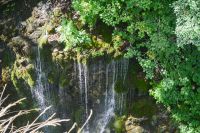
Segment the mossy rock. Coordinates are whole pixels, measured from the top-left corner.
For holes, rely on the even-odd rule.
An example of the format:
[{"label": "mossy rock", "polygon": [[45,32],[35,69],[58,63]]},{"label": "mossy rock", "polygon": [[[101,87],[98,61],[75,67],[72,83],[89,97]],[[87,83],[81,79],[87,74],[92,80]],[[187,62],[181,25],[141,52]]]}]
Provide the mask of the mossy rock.
[{"label": "mossy rock", "polygon": [[124,118],[126,117],[123,116],[121,117],[116,117],[113,123],[113,127],[114,127],[116,133],[123,133],[125,131],[124,122]]},{"label": "mossy rock", "polygon": [[46,35],[41,35],[39,39],[38,40],[39,47],[42,48],[46,45],[47,45],[48,41],[48,35],[44,34]]},{"label": "mossy rock", "polygon": [[1,73],[2,77],[2,81],[5,83],[8,83],[10,80],[11,71],[9,67],[4,68],[2,70],[2,75]]},{"label": "mossy rock", "polygon": [[115,50],[113,57],[116,58],[120,57],[121,55],[122,57],[122,52],[118,51],[120,50]]},{"label": "mossy rock", "polygon": [[104,52],[102,51],[95,51],[95,50],[91,52],[91,54],[93,58],[97,57],[105,55],[104,54]]},{"label": "mossy rock", "polygon": [[114,54],[115,50],[113,47],[109,47],[107,51],[108,54]]},{"label": "mossy rock", "polygon": [[115,84],[115,92],[119,93],[123,93],[128,91],[127,87],[125,87],[125,83],[124,85],[123,80],[117,80],[117,82]]},{"label": "mossy rock", "polygon": [[32,55],[33,53],[32,54],[31,44],[28,39],[24,38],[26,37],[17,36],[15,37],[13,37],[8,44],[8,46],[12,48],[13,52],[15,52],[16,55],[22,56],[26,56],[28,57]]},{"label": "mossy rock", "polygon": [[45,27],[44,25],[46,31],[49,33],[53,33],[55,29],[55,27],[50,23],[46,24],[45,23]]},{"label": "mossy rock", "polygon": [[35,85],[36,75],[35,77],[34,65],[30,63],[29,59],[27,58],[19,58],[21,59],[17,59],[14,64],[13,66],[14,66],[12,70],[11,79],[13,83],[16,87],[19,85],[18,82],[18,80],[24,80],[26,84],[27,83],[30,87],[33,87]]},{"label": "mossy rock", "polygon": [[61,8],[56,7],[55,9],[54,7],[53,14],[55,17],[60,17],[62,14]]}]

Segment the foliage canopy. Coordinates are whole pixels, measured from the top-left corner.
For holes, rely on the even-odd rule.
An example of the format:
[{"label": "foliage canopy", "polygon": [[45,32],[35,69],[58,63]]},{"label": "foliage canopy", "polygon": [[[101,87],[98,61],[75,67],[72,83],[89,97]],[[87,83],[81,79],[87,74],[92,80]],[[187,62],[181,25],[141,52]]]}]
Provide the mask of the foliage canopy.
[{"label": "foliage canopy", "polygon": [[73,0],[73,6],[75,10],[80,16],[79,20],[84,24],[94,28],[97,20],[100,20],[106,24],[115,28],[113,32],[125,40],[131,43],[131,45],[124,56],[129,57],[133,57],[137,58],[145,73],[147,78],[155,82],[154,87],[150,92],[158,102],[163,103],[171,112],[174,119],[180,124],[180,128],[182,132],[198,132],[200,129],[200,103],[199,105],[200,97],[200,53],[199,49],[200,43],[200,2],[196,0],[131,0]]}]

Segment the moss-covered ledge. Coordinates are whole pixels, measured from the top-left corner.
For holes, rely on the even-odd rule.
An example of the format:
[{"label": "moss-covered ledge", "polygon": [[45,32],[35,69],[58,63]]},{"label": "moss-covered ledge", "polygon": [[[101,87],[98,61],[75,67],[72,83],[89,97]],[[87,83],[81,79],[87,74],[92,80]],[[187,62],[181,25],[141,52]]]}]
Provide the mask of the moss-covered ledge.
[{"label": "moss-covered ledge", "polygon": [[23,87],[17,82],[21,80],[23,81],[28,85],[31,87],[33,87],[35,83],[36,79],[35,70],[34,72],[35,68],[34,65],[30,60],[29,58],[21,57],[19,57],[19,59],[18,57],[14,63],[11,74],[11,79],[13,83],[16,88],[25,88]]}]

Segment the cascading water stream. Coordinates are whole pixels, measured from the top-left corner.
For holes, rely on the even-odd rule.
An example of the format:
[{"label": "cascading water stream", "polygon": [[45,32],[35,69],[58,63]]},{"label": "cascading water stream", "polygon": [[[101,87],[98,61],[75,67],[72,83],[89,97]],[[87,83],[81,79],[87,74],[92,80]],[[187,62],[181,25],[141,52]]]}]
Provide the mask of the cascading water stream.
[{"label": "cascading water stream", "polygon": [[106,67],[106,84],[105,88],[106,86],[105,97],[105,101],[104,102],[105,106],[105,110],[107,110],[106,106],[108,103],[107,104],[108,100],[108,76],[109,72],[108,74],[110,65],[109,63]]},{"label": "cascading water stream", "polygon": [[79,76],[78,74],[79,78],[79,83],[80,95],[81,103],[83,101],[82,96],[83,98],[83,88],[84,84],[83,86],[84,80],[83,82],[84,78],[83,80],[83,72],[84,74],[83,70],[82,65],[79,61],[78,64],[78,68]]},{"label": "cascading water stream", "polygon": [[[45,74],[42,70],[42,66],[40,54],[40,50],[38,46],[37,51],[37,56],[35,68],[36,68],[36,74],[37,78],[36,80],[36,84],[31,90],[31,92],[34,98],[37,102],[38,105],[41,110],[43,110],[47,108],[49,106],[50,106],[49,101],[46,99],[50,97],[49,86],[48,82],[47,82]],[[47,118],[50,114],[52,110],[52,109],[48,111],[42,116],[42,119],[46,120]]]},{"label": "cascading water stream", "polygon": [[[123,60],[120,60],[119,65],[119,69],[118,67],[119,71],[118,69],[119,73],[118,78],[121,78],[119,79],[124,82],[122,82],[123,87],[125,85],[125,81],[128,71],[129,60],[125,59],[121,59]],[[120,115],[122,115],[123,111],[124,111],[124,107],[126,102],[127,97],[127,93],[125,92],[121,92],[123,93],[117,94],[117,103],[118,101],[117,106],[117,110]]]},{"label": "cascading water stream", "polygon": [[110,68],[110,73],[108,72],[109,70],[109,66],[108,64],[108,69],[106,73],[106,78],[107,84],[105,85],[109,88],[105,90],[107,91],[107,93],[105,104],[104,106],[105,110],[100,116],[100,117],[97,122],[97,127],[96,131],[100,133],[103,133],[104,132],[106,127],[110,121],[110,119],[114,116],[115,102],[115,92],[114,90],[116,78],[116,62],[112,62],[110,66],[111,66],[112,70]]},{"label": "cascading water stream", "polygon": [[110,121],[113,117],[115,113],[115,109],[116,107],[120,110],[120,114],[122,114],[123,109],[126,97],[126,95],[122,93],[123,94],[116,94],[115,91],[115,85],[117,80],[123,80],[123,84],[128,70],[128,63],[129,61],[125,59],[123,59],[119,61],[113,61],[109,64],[106,65],[105,76],[106,81],[105,84],[106,89],[105,92],[105,99],[103,109],[104,107],[104,111],[99,115],[98,116],[96,120],[97,126],[94,130],[98,133],[103,133],[105,130]]},{"label": "cascading water stream", "polygon": [[[84,82],[85,86],[85,105],[86,119],[88,116],[88,78],[89,80],[88,75],[88,69],[86,64],[84,67],[84,77],[85,81],[84,79],[85,83]],[[87,123],[86,127],[86,131],[90,130],[89,129],[89,125]]]},{"label": "cascading water stream", "polygon": [[[84,65],[79,62],[78,63],[79,79],[79,86],[80,92],[81,102],[83,105],[84,103],[85,110],[85,118],[89,117],[88,116],[88,80],[89,82],[88,78],[89,80],[88,75],[89,77],[88,69],[87,65]],[[88,132],[89,128],[89,126],[87,123],[86,128],[84,132]],[[84,98],[84,102],[83,104],[83,96]]]},{"label": "cascading water stream", "polygon": [[123,85],[124,83],[128,72],[129,64],[129,60],[127,59],[123,59],[123,64],[122,62],[123,66],[122,68],[123,74],[122,73],[123,76]]}]

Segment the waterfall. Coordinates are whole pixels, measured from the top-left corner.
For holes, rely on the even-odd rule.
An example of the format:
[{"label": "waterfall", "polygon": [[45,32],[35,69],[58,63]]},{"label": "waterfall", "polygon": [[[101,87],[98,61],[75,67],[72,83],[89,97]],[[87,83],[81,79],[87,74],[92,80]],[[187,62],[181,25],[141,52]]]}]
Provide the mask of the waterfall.
[{"label": "waterfall", "polygon": [[74,79],[76,79],[77,71],[77,63],[78,62],[74,61],[73,67],[74,71],[73,69],[74,73],[75,74],[71,77]]},{"label": "waterfall", "polygon": [[[50,107],[49,100],[45,98],[49,97],[48,98],[50,97],[49,89],[49,85],[46,78],[45,73],[43,73],[42,68],[41,58],[40,55],[40,50],[38,46],[37,51],[37,56],[35,68],[36,68],[36,74],[37,78],[36,80],[36,84],[31,90],[31,92],[35,100],[36,100],[39,107],[42,111],[48,107],[49,105]],[[46,111],[48,112],[42,116],[42,119],[46,120],[49,115],[50,111]]]},{"label": "waterfall", "polygon": [[79,84],[80,94],[81,103],[83,101],[82,96],[83,98],[83,79],[84,81],[83,76],[83,72],[84,74],[83,70],[82,65],[79,61],[78,64],[78,68],[79,76],[78,74],[79,78],[78,76],[79,80]]},{"label": "waterfall", "polygon": [[[79,79],[79,84],[80,94],[82,105],[83,103],[85,107],[85,116],[86,120],[88,116],[88,85],[89,77],[88,79],[89,74],[87,65],[83,64],[82,65],[79,61],[78,63]],[[85,132],[88,132],[89,128],[89,126],[87,123],[86,127]],[[83,102],[83,96],[84,98],[84,104]]]},{"label": "waterfall", "polygon": [[117,96],[116,100],[117,98],[116,102],[117,100],[117,105],[116,110],[117,110],[119,115],[122,115],[124,110],[127,97],[127,93],[120,93],[122,94],[117,94],[116,98]]},{"label": "waterfall", "polygon": [[106,106],[108,103],[107,104],[108,100],[108,76],[109,72],[108,74],[110,65],[109,63],[106,67],[106,87],[105,85],[106,89],[105,94],[105,99],[104,103],[105,107],[105,110],[107,110]]},{"label": "waterfall", "polygon": [[[88,116],[88,78],[89,80],[88,75],[88,69],[86,64],[84,67],[84,77],[85,81],[84,79],[85,83],[84,81],[85,87],[85,105],[86,119]],[[89,125],[87,123],[86,127],[86,131],[90,130],[89,129]]]},{"label": "waterfall", "polygon": [[[123,85],[125,85],[125,81],[128,71],[129,60],[127,59],[124,59],[120,60],[120,61],[118,70],[120,75],[119,74],[118,78],[123,81]],[[127,93],[126,92],[122,92],[124,93],[117,94],[117,103],[118,101],[117,105],[117,109],[119,114],[122,115],[122,114],[124,110],[125,105],[127,97]]]},{"label": "waterfall", "polygon": [[99,133],[103,133],[105,130],[110,121],[113,117],[115,114],[115,109],[117,108],[120,112],[121,115],[123,110],[126,98],[126,94],[122,93],[123,94],[116,94],[115,90],[115,84],[117,80],[123,80],[123,84],[124,84],[126,76],[128,69],[128,64],[129,60],[123,59],[118,61],[113,61],[109,64],[106,65],[105,76],[105,80],[106,80],[105,84],[106,90],[105,89],[105,94],[104,107],[103,105],[104,111],[100,114],[99,114],[96,120],[97,126],[95,129],[95,132]]},{"label": "waterfall", "polygon": [[116,62],[113,61],[112,63],[107,65],[106,70],[106,92],[104,108],[105,110],[102,114],[98,115],[100,116],[97,121],[97,125],[96,132],[102,133],[104,132],[106,127],[110,121],[113,116],[114,116],[115,102],[115,90],[114,92],[115,82],[117,77],[116,76]]},{"label": "waterfall", "polygon": [[123,76],[123,85],[124,83],[128,72],[129,64],[129,60],[127,59],[123,59],[123,64],[122,62],[123,66],[122,68],[123,74],[122,73]]},{"label": "waterfall", "polygon": [[[126,75],[128,70],[129,60],[125,59],[121,59],[121,60],[116,61],[112,61],[109,63],[104,62],[106,61],[99,60],[86,64],[80,63],[82,62],[77,61],[77,63],[74,63],[74,73],[75,73],[79,74],[77,76],[80,94],[80,101],[85,110],[83,115],[84,117],[84,121],[86,120],[89,114],[88,113],[89,108],[93,108],[93,111],[96,110],[96,112],[94,112],[93,117],[90,123],[86,125],[86,126],[83,132],[86,133],[92,132],[103,133],[107,127],[107,126],[115,114],[115,110],[119,111],[119,114],[122,114],[123,110],[126,100],[126,93],[118,94],[115,91],[115,85],[117,81],[118,80],[122,81],[123,84],[125,84]],[[87,102],[89,101],[92,95],[94,91],[95,92],[100,95],[98,98],[97,109],[92,107],[94,106],[95,101],[91,101],[94,103],[92,104]],[[89,128],[89,125],[93,125],[91,126]]]}]

